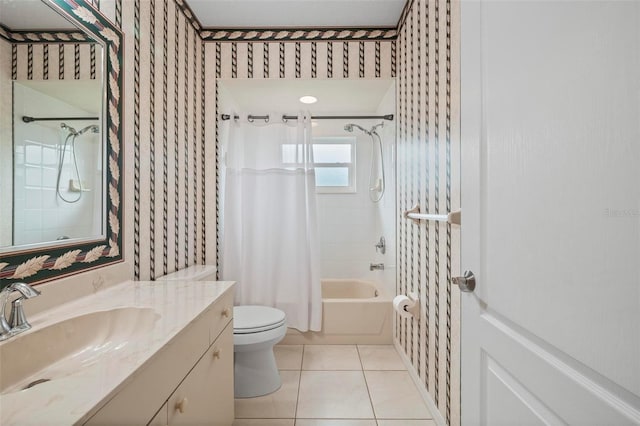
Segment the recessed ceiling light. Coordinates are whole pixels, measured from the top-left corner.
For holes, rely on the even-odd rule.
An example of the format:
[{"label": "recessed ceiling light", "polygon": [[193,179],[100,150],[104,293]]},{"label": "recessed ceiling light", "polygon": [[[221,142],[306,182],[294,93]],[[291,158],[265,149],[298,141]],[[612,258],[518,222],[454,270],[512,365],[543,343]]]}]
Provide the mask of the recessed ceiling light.
[{"label": "recessed ceiling light", "polygon": [[307,95],[300,97],[299,101],[306,104],[312,104],[317,102],[317,98],[313,96]]}]

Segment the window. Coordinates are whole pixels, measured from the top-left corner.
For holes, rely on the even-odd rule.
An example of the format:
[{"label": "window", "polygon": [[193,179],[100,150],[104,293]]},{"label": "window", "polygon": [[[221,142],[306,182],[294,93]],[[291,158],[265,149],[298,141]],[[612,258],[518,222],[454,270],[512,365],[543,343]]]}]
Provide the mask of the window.
[{"label": "window", "polygon": [[[318,193],[352,193],[356,192],[355,180],[355,155],[356,137],[319,137],[313,139],[313,152],[316,183],[316,188]],[[282,146],[282,161],[286,164],[294,164],[296,157],[296,145],[288,144]]]}]

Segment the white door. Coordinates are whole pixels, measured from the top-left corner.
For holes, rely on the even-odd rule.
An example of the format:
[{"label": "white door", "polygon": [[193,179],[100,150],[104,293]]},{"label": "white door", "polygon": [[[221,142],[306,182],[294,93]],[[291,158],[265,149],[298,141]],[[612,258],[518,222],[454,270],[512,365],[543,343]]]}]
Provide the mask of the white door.
[{"label": "white door", "polygon": [[640,1],[468,1],[461,4],[462,87],[462,267],[473,271],[478,286],[474,292],[462,294],[462,424],[510,425],[527,424],[623,425],[640,423]]}]

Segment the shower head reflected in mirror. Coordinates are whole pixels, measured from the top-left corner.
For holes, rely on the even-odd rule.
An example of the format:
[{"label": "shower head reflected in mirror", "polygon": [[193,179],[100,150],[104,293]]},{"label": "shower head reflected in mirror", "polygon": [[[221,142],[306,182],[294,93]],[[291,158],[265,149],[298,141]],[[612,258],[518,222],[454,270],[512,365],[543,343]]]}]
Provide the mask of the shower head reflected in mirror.
[{"label": "shower head reflected in mirror", "polygon": [[92,133],[96,134],[99,132],[99,128],[98,125],[90,125],[78,131],[78,135],[81,135],[86,132],[89,131]]},{"label": "shower head reflected in mirror", "polygon": [[60,126],[63,130],[67,130],[70,134],[74,136],[78,136],[83,134],[88,131],[92,131],[90,132],[96,134],[100,131],[98,125],[90,125],[85,127],[79,131],[75,131],[77,130],[71,126],[70,126],[65,123],[61,123]]}]

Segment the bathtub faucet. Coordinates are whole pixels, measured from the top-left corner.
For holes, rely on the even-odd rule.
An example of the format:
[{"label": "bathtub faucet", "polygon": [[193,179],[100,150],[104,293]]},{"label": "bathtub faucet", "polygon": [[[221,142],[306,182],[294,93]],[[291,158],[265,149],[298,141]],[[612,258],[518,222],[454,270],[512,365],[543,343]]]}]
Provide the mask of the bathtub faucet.
[{"label": "bathtub faucet", "polygon": [[384,270],[384,263],[377,263],[379,264],[370,263],[370,271],[379,270]]}]

